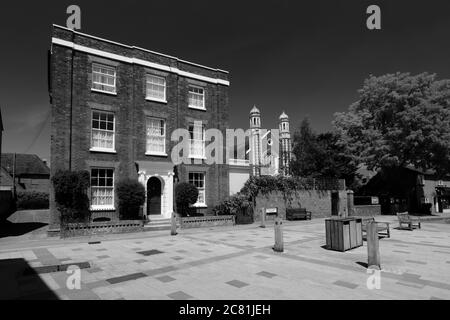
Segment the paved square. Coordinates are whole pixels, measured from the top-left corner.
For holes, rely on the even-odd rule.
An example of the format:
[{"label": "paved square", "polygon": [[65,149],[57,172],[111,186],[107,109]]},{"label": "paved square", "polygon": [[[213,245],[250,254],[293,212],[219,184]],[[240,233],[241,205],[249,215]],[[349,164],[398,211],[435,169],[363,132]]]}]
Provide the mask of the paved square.
[{"label": "paved square", "polygon": [[[267,300],[282,299],[413,299],[419,300],[450,299],[450,261],[449,224],[424,223],[421,230],[405,231],[396,229],[395,217],[381,216],[377,220],[392,223],[391,238],[379,240],[382,266],[381,277],[381,288],[370,290],[367,285],[370,274],[366,271],[367,255],[367,245],[344,253],[325,249],[324,220],[285,222],[283,228],[285,253],[273,253],[273,224],[267,223],[267,228],[263,229],[257,224],[242,226],[199,229],[180,229],[178,236],[170,236],[168,231],[162,231],[70,239],[47,238],[17,241],[14,237],[0,239],[0,299],[101,299],[105,300],[134,299],[176,300],[199,299]],[[69,265],[81,265],[81,290],[68,290],[67,279],[71,275],[65,271]]]}]

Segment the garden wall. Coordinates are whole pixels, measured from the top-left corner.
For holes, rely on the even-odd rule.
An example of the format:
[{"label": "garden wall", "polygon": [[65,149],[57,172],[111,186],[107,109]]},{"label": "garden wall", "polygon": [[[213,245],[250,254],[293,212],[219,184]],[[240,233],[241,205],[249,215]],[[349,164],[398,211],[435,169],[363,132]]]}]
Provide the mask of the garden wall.
[{"label": "garden wall", "polygon": [[81,223],[70,223],[62,227],[60,235],[62,238],[98,235],[105,234],[130,233],[139,232],[143,232],[143,221],[137,220],[125,220],[118,222],[103,222]]},{"label": "garden wall", "polygon": [[359,206],[354,206],[354,216],[376,216],[381,215],[381,205],[363,205]]},{"label": "garden wall", "polygon": [[[254,215],[256,221],[260,221],[261,208],[278,208],[278,215],[284,219],[286,218],[286,207],[299,208],[304,208],[312,213],[312,219],[327,217],[331,216],[332,210],[332,191],[326,190],[301,190],[303,191],[298,191],[292,194],[289,200],[285,200],[281,192],[273,192],[267,195],[259,195],[256,199],[256,203]],[[347,192],[342,189],[339,193],[339,215],[344,215],[347,211]]]},{"label": "garden wall", "polygon": [[191,228],[214,227],[217,226],[231,226],[235,225],[235,216],[205,216],[203,217],[187,217],[180,218],[180,226],[182,229]]}]

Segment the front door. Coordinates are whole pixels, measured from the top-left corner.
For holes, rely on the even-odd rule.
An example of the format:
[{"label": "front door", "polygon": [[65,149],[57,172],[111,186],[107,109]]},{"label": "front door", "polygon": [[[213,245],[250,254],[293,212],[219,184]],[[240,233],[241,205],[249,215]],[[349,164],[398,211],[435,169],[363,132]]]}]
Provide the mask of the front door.
[{"label": "front door", "polygon": [[147,187],[147,215],[161,215],[161,205],[162,185],[160,179],[156,178],[157,177],[153,177],[148,180]]}]

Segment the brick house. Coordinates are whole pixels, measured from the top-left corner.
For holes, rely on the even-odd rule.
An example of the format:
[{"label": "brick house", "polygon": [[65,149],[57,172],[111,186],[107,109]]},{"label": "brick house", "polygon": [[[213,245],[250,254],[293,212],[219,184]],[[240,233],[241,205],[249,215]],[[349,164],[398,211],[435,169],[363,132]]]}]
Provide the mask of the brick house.
[{"label": "brick house", "polygon": [[11,190],[13,186],[13,176],[15,176],[16,184],[16,191],[30,191],[49,192],[49,188],[50,170],[44,160],[40,159],[37,155],[31,154],[16,154],[16,159],[15,170],[14,167],[14,154],[8,153],[1,155],[0,177],[1,176],[0,186]]},{"label": "brick house", "polygon": [[[51,151],[52,175],[59,170],[88,170],[91,174],[90,200],[93,219],[102,218],[118,219],[118,209],[115,188],[117,181],[128,177],[137,179],[146,187],[147,199],[143,213],[153,220],[169,218],[174,209],[173,198],[174,183],[184,181],[193,183],[199,190],[198,212],[210,214],[214,205],[228,196],[228,165],[205,165],[205,129],[216,128],[223,132],[228,128],[229,80],[228,72],[207,67],[155,52],[110,41],[54,25],[49,63],[49,93],[52,107]],[[189,129],[192,154],[188,157],[196,160],[195,165],[184,165],[174,166],[171,156],[171,149],[178,143],[171,141],[171,133],[178,128]],[[59,216],[51,193],[52,229],[59,229]]]}]

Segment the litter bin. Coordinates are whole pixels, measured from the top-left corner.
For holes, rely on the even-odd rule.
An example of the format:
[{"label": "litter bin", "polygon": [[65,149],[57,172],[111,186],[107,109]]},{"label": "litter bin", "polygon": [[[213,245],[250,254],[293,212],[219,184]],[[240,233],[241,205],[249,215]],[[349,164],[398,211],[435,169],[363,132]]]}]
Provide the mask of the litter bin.
[{"label": "litter bin", "polygon": [[349,250],[359,247],[363,245],[362,232],[362,218],[334,218],[325,220],[326,234],[326,245],[327,249],[339,251],[343,252]]}]

